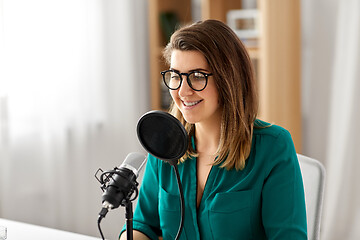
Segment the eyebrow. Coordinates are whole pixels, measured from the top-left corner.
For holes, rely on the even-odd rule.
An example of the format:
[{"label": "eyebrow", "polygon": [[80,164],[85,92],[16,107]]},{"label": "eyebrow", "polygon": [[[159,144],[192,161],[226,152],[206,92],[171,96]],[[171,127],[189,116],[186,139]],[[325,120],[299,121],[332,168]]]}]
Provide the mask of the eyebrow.
[{"label": "eyebrow", "polygon": [[[189,71],[188,72],[202,71],[203,72],[211,72],[209,70],[201,68],[194,68],[196,69],[192,69]],[[179,70],[174,68],[170,68],[170,70],[175,70],[173,71],[181,72]]]}]

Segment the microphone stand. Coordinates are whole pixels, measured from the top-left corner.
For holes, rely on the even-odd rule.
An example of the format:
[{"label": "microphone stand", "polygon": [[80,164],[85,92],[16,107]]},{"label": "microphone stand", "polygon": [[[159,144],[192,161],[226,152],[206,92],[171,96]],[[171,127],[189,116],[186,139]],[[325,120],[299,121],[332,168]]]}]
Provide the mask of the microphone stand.
[{"label": "microphone stand", "polygon": [[[125,197],[124,198],[120,204],[115,207],[116,208],[120,205],[125,207],[126,229],[127,239],[129,240],[133,240],[133,212],[132,201],[135,200],[138,195],[138,187],[137,189],[138,184],[135,179],[135,181],[129,183],[133,186],[129,194]],[[111,171],[104,172],[99,168],[95,174],[95,178],[102,184],[101,188],[102,190],[107,189],[110,179],[115,174],[121,175],[120,173],[116,171],[117,168]],[[113,209],[113,206],[107,202],[105,202],[106,204],[103,203],[103,207],[100,212],[99,214],[98,221],[98,228],[102,239],[105,239],[101,229],[100,224],[101,220],[105,217],[109,210]],[[100,178],[96,177],[99,172],[101,172],[101,174]],[[135,196],[131,197],[132,196],[135,191]],[[104,176],[106,176],[105,180]]]},{"label": "microphone stand", "polygon": [[126,221],[126,226],[127,240],[133,240],[133,212],[132,203],[129,198],[126,198],[123,203],[123,204],[125,207],[126,211],[125,215]]},{"label": "microphone stand", "polygon": [[168,162],[172,165],[174,172],[175,173],[178,186],[180,198],[180,204],[181,216],[180,223],[177,235],[176,234],[175,240],[178,240],[180,237],[183,227],[184,223],[185,209],[184,198],[182,186],[181,182],[180,177],[177,166],[177,160],[176,163],[173,161]]}]

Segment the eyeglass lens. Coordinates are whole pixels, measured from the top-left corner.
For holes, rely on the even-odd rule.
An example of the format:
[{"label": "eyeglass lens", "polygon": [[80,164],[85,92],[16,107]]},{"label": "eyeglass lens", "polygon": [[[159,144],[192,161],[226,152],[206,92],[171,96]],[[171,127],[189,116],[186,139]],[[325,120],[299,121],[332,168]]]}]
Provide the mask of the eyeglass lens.
[{"label": "eyeglass lens", "polygon": [[[193,72],[188,75],[188,82],[191,88],[198,91],[204,89],[206,85],[206,81],[207,81],[206,77],[203,73],[199,72]],[[179,88],[181,84],[182,80],[182,78],[180,74],[176,72],[172,71],[169,71],[164,74],[164,79],[166,84],[169,88],[174,90]]]}]

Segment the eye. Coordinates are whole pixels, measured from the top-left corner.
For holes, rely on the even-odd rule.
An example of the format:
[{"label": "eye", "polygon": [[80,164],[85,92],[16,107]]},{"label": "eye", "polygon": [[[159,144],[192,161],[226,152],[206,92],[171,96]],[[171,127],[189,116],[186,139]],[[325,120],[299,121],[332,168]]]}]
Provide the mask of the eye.
[{"label": "eye", "polygon": [[199,72],[195,72],[191,74],[193,80],[204,80],[205,79],[205,75],[203,73]]},{"label": "eye", "polygon": [[180,80],[180,76],[176,73],[171,73],[171,80]]}]

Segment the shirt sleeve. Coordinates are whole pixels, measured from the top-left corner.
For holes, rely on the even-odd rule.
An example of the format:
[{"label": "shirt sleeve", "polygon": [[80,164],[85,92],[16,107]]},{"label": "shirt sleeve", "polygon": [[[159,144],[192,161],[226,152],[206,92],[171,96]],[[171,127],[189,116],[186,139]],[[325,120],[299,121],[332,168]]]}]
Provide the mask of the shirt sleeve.
[{"label": "shirt sleeve", "polygon": [[262,215],[264,228],[268,239],[273,240],[294,240],[307,239],[307,234],[306,211],[304,191],[301,172],[296,153],[289,131],[283,130],[278,136],[273,147],[272,151],[270,151],[266,169],[266,176],[263,187],[262,196]]},{"label": "shirt sleeve", "polygon": [[[148,236],[151,239],[157,239],[160,234],[161,236],[160,229],[158,210],[158,194],[159,190],[158,175],[157,176],[159,160],[149,154],[141,186],[139,192],[138,200],[136,206],[134,213],[133,220],[133,229],[141,232]],[[125,224],[120,234],[127,229]]]}]

